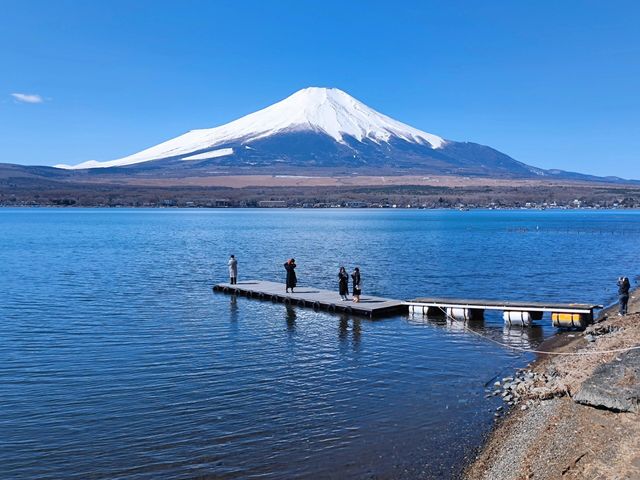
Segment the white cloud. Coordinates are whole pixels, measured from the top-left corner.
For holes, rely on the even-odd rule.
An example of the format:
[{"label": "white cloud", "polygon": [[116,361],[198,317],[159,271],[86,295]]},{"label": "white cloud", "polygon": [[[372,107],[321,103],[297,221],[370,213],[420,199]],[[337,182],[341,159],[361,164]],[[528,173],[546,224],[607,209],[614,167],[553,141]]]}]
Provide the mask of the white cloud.
[{"label": "white cloud", "polygon": [[11,95],[17,102],[34,104],[43,103],[44,99],[39,95],[35,94],[15,93],[11,93]]}]

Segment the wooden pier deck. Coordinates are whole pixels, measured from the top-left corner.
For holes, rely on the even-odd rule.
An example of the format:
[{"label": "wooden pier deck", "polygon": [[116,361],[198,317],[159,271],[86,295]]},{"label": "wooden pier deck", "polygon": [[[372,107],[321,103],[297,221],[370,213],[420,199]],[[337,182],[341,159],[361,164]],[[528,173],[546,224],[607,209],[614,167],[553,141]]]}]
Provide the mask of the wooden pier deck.
[{"label": "wooden pier deck", "polygon": [[375,317],[398,313],[405,313],[409,310],[407,304],[403,301],[362,294],[360,303],[355,303],[351,301],[342,301],[338,292],[311,287],[300,286],[295,288],[295,293],[285,293],[285,283],[256,280],[246,280],[233,285],[229,283],[221,283],[213,286],[213,291],[241,295],[262,300],[282,303],[332,312],[341,312],[369,317]]}]

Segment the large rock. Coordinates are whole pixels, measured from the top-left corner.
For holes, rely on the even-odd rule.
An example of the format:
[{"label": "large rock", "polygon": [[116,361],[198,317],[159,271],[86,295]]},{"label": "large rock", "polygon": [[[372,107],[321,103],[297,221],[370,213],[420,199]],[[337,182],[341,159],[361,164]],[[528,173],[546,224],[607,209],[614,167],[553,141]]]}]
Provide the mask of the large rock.
[{"label": "large rock", "polygon": [[615,411],[632,412],[640,412],[640,350],[632,350],[621,355],[616,359],[606,364],[598,366],[594,372],[583,384],[581,388],[573,398],[577,402],[583,404]]}]

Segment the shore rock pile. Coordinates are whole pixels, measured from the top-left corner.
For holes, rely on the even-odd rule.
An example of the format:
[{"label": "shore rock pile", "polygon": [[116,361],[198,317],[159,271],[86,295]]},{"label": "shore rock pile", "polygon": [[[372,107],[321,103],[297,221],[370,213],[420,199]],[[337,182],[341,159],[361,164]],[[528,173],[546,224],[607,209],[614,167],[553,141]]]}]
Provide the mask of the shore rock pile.
[{"label": "shore rock pile", "polygon": [[[520,405],[521,411],[536,405],[540,401],[564,395],[568,393],[568,389],[554,370],[548,370],[544,373],[540,373],[526,369],[517,371],[514,377],[505,377],[500,381],[494,383],[494,390],[486,396],[501,396],[503,401],[510,407]],[[504,407],[498,407],[497,411],[502,411]]]},{"label": "shore rock pile", "polygon": [[599,323],[588,326],[585,330],[584,333],[585,340],[591,343],[595,341],[596,337],[610,334],[618,332],[624,330],[624,328],[616,326],[609,324],[605,324]]}]

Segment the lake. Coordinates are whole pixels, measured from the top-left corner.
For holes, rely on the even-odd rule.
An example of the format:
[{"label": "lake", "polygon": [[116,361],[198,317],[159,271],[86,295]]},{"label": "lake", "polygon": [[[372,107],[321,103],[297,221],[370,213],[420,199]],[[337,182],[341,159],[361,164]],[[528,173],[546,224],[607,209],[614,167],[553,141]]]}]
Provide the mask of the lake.
[{"label": "lake", "polygon": [[361,267],[364,293],[402,299],[431,296],[611,303],[616,297],[615,281],[620,274],[635,278],[640,271],[640,211],[515,211],[337,210],[0,209],[0,478],[60,479],[305,478],[454,478],[491,428],[498,399],[485,397],[485,386],[536,358],[498,343],[532,349],[555,332],[547,317],[529,329],[505,328],[498,313],[487,313],[484,322],[469,325],[400,315],[374,321],[212,293],[212,284],[227,280],[226,262],[231,252],[239,258],[239,279],[284,280],[284,260],[296,257],[299,283],[337,290],[337,267]]}]

